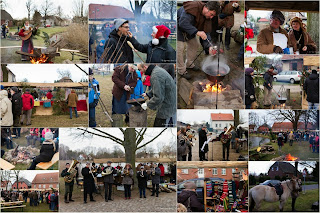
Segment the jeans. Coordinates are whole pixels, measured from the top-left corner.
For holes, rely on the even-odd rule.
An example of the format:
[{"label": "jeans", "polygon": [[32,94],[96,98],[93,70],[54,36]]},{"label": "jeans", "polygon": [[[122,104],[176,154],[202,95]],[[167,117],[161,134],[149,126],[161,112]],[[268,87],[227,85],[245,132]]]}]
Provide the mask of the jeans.
[{"label": "jeans", "polygon": [[36,143],[37,140],[39,140],[41,139],[36,136],[28,135],[27,138],[27,145],[29,146],[30,145],[34,147]]},{"label": "jeans", "polygon": [[55,210],[55,205],[56,207],[55,202],[51,201],[50,206],[50,210],[53,211]]},{"label": "jeans", "polygon": [[145,190],[145,188],[139,188],[140,197],[142,197],[142,193],[144,197],[146,197]]},{"label": "jeans", "polygon": [[125,198],[130,198],[131,196],[131,185],[129,184],[124,184],[125,194]]},{"label": "jeans", "polygon": [[16,135],[16,138],[20,138],[21,134],[21,128],[13,128],[13,134]]},{"label": "jeans", "polygon": [[77,118],[78,116],[77,111],[77,107],[69,107],[70,118],[72,118],[72,108],[74,108],[75,114]]},{"label": "jeans", "polygon": [[5,140],[6,142],[7,149],[13,149],[13,144],[11,139],[6,138]]},{"label": "jeans", "polygon": [[309,111],[311,109],[318,109],[319,107],[319,103],[316,103],[308,102],[308,107]]},{"label": "jeans", "polygon": [[95,107],[90,107],[89,110],[89,127],[96,127],[95,112]]}]

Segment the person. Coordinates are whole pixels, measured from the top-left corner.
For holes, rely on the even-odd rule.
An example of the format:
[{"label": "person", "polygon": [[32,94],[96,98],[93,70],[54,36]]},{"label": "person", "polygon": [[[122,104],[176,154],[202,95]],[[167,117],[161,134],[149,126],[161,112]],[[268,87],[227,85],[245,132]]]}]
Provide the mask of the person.
[{"label": "person", "polygon": [[[188,137],[189,141],[188,148],[188,161],[192,161],[192,143],[193,137]],[[186,133],[189,134],[193,135],[193,133],[191,129],[191,125],[189,124],[187,124],[186,127]]]},{"label": "person", "polygon": [[[20,123],[19,124],[20,118],[20,117],[22,109],[22,100],[21,95],[17,87],[12,87],[10,90],[12,97],[12,107],[13,121],[13,125],[14,127],[19,127]],[[13,128],[15,129],[17,128]]]},{"label": "person", "polygon": [[140,198],[142,198],[142,194],[145,199],[146,197],[146,193],[145,193],[147,186],[147,173],[144,169],[144,166],[141,166],[140,169],[140,171],[137,171],[137,175],[138,185],[139,190]]},{"label": "person", "polygon": [[48,132],[52,132],[50,128],[43,128],[41,132],[41,136],[43,139],[41,140],[45,140],[45,134]]},{"label": "person", "polygon": [[31,125],[31,122],[32,110],[34,106],[34,99],[30,93],[30,90],[28,89],[26,89],[24,94],[20,97],[22,97],[22,116],[20,122],[21,125],[23,125],[25,118],[26,120],[26,126]]},{"label": "person", "polygon": [[227,128],[228,127],[224,127],[224,131],[219,135],[219,139],[222,143],[222,153],[223,161],[229,161],[229,156],[230,142],[231,140],[230,135],[226,134]]},{"label": "person", "polygon": [[157,195],[156,196],[157,198],[159,195],[159,189],[160,179],[161,171],[159,167],[155,164],[154,163],[151,174],[152,184],[152,192],[151,196]]},{"label": "person", "polygon": [[6,148],[9,149],[13,149],[13,145],[11,133],[11,129],[9,128],[1,128],[1,142],[2,146],[5,142],[6,145]]},{"label": "person", "polygon": [[264,75],[264,84],[263,82],[264,90],[264,105],[267,109],[268,108],[271,106],[271,101],[273,84],[273,75],[275,75],[274,68],[272,65]]},{"label": "person", "polygon": [[254,84],[253,83],[253,78],[254,72],[253,68],[250,67],[245,69],[245,101],[246,109],[251,109],[251,106],[254,101],[256,101],[255,92]]},{"label": "person", "polygon": [[31,94],[33,98],[34,99],[38,99],[39,97],[39,95],[36,89],[33,89],[31,93]]},{"label": "person", "polygon": [[283,136],[281,132],[278,134],[278,136],[277,141],[279,149],[278,150],[280,156],[282,152],[281,151],[283,144],[284,146],[283,140]]},{"label": "person", "polygon": [[308,104],[308,109],[319,109],[319,75],[316,70],[312,70],[312,72],[309,76],[305,81],[303,87],[304,91],[306,92]]},{"label": "person", "polygon": [[103,38],[102,40],[100,40],[99,44],[96,48],[97,62],[98,63],[100,63],[101,60],[100,59],[104,51],[105,41]]},{"label": "person", "polygon": [[[281,11],[275,10],[271,13],[270,20],[270,25],[266,28],[261,30],[257,38],[257,51],[260,53],[264,54],[279,53],[283,53],[285,48],[289,47],[289,38],[286,30],[280,27],[280,26],[284,24],[285,18]],[[277,35],[283,39],[281,40],[287,40],[286,44],[282,44],[282,47],[275,45],[274,44],[274,36]]]},{"label": "person", "polygon": [[28,169],[29,170],[35,170],[37,164],[41,162],[50,162],[56,150],[55,143],[53,139],[53,133],[51,132],[47,132],[45,135],[45,140],[42,144],[40,151],[40,155],[39,155],[35,158],[34,159],[31,165]]},{"label": "person", "polygon": [[[112,200],[112,184],[114,183],[114,179],[113,175],[116,174],[116,171],[111,165],[112,162],[110,161],[107,162],[107,167],[104,167],[104,169],[102,171],[103,180],[105,189],[105,202],[108,202],[108,200]],[[108,171],[110,171],[109,173],[105,173]]]},{"label": "person", "polygon": [[302,22],[302,21],[299,17],[295,17],[290,20],[290,24],[292,28],[289,32],[288,35],[294,52],[299,51],[299,54],[315,54],[316,52],[317,47],[315,42],[313,41],[311,37],[307,31],[305,26]]},{"label": "person", "polygon": [[[74,202],[74,199],[73,201],[72,197],[74,182],[74,177],[71,182],[65,182],[65,188],[64,201],[65,203]],[[71,174],[68,171],[70,167],[70,163],[66,163],[66,167],[61,173],[61,177],[69,176]],[[77,180],[78,174],[78,170],[76,166],[75,168],[77,172],[76,173],[75,179],[76,178]],[[68,200],[69,197],[69,202]]]},{"label": "person", "polygon": [[52,190],[49,196],[50,205],[49,203],[49,206],[51,207],[49,207],[51,211],[54,211],[55,209],[55,194],[53,190]]},{"label": "person", "polygon": [[141,44],[133,37],[132,33],[129,33],[130,38],[133,45],[135,49],[143,53],[147,53],[147,57],[145,63],[175,63],[176,59],[176,52],[168,42],[168,38],[171,32],[169,28],[168,28],[164,25],[158,25],[152,27],[152,40],[147,44]]},{"label": "person", "polygon": [[50,100],[53,98],[52,90],[49,90],[46,95],[47,99]]},{"label": "person", "polygon": [[141,98],[143,93],[144,93],[143,84],[141,80],[141,72],[138,70],[136,70],[137,76],[137,83],[135,87],[134,88],[133,94],[131,94],[130,99],[136,99]]},{"label": "person", "polygon": [[182,127],[177,129],[177,141],[178,139],[177,148],[177,160],[180,161],[186,161],[187,155],[187,139],[185,135],[185,128]]},{"label": "person", "polygon": [[93,197],[93,191],[95,190],[94,175],[90,169],[90,164],[91,163],[87,162],[85,167],[82,169],[81,173],[83,177],[84,196],[84,204],[88,203],[87,202],[87,196],[89,193],[90,200],[91,202],[95,202],[94,198]]},{"label": "person", "polygon": [[310,151],[314,152],[314,148],[312,147],[314,147],[315,139],[314,134],[312,133],[309,138],[309,151]]},{"label": "person", "polygon": [[195,183],[190,181],[191,182],[188,182],[184,183],[184,188],[180,194],[178,196],[177,202],[182,204],[189,210],[187,211],[196,212],[203,212],[205,211],[204,206],[198,199],[196,191],[197,187]]},{"label": "person", "polygon": [[319,136],[320,135],[316,134],[313,146],[313,152],[318,153],[319,153]]},{"label": "person", "polygon": [[157,167],[159,167],[161,171],[160,178],[160,183],[164,183],[165,169],[163,165],[164,164],[159,163],[159,166]]},{"label": "person", "polygon": [[100,91],[100,87],[99,83],[93,76],[93,71],[90,67],[89,69],[89,127],[96,127],[95,113],[95,109],[99,101]]},{"label": "person", "polygon": [[[206,3],[199,1],[189,1],[183,3],[183,6],[178,9],[177,14],[177,22],[178,26],[177,37],[177,63],[178,73],[183,77],[187,79],[191,79],[190,73],[188,75],[187,68],[195,70],[200,70],[200,68],[195,65],[194,61],[196,58],[198,47],[198,42],[196,36],[200,37],[201,44],[204,50],[210,54],[214,54],[214,49],[210,46],[209,41],[211,37],[209,33],[212,31],[212,24],[211,19],[216,16],[217,16],[220,10],[220,4],[216,1],[209,1]],[[186,43],[186,63],[184,57],[184,53],[185,45]]]},{"label": "person", "polygon": [[288,136],[289,141],[289,145],[292,146],[293,144],[294,136],[293,131],[291,131]]},{"label": "person", "polygon": [[[34,35],[36,35],[38,27],[34,28],[33,28],[29,25],[29,21],[25,21],[24,27],[22,27],[18,34],[19,36],[24,38],[25,37],[30,35],[31,32],[31,34],[30,38],[26,39],[27,40],[22,40],[22,44],[21,51],[26,53],[30,53],[32,52],[34,48],[32,39]],[[31,57],[22,55],[21,58],[22,61],[25,61],[31,59],[29,58]]]},{"label": "person", "polygon": [[198,133],[199,135],[199,153],[200,161],[202,161],[206,160],[205,155],[208,151],[208,145],[205,145],[204,150],[205,151],[201,151],[202,148],[204,144],[207,140],[207,134],[206,127],[204,124],[201,129],[201,131],[200,129]]},{"label": "person", "polygon": [[129,30],[129,21],[124,19],[115,19],[114,21],[114,25],[115,29],[109,34],[109,38],[105,45],[104,49],[108,48],[106,58],[104,59],[99,59],[101,60],[99,61],[104,60],[108,63],[134,63],[133,51],[129,45],[128,45],[127,41],[130,41],[130,36],[128,40]]},{"label": "person", "polygon": [[67,99],[69,110],[70,115],[70,119],[72,119],[72,109],[74,109],[75,115],[77,119],[79,117],[77,111],[78,96],[77,95],[75,92],[76,91],[72,89],[70,94],[68,95]]},{"label": "person", "polygon": [[133,178],[132,178],[134,173],[132,168],[131,164],[127,163],[123,171],[123,178],[122,183],[124,186],[125,199],[131,199],[131,186],[133,183]]},{"label": "person", "polygon": [[[230,49],[231,31],[232,26],[233,28],[234,22],[234,12],[238,12],[238,14],[241,10],[241,8],[238,1],[223,1],[221,4],[221,12],[218,17],[219,17],[218,21],[219,25],[219,27],[223,27],[226,28],[225,37],[225,47],[228,51]],[[222,34],[219,35],[222,36]]]},{"label": "person", "polygon": [[30,144],[33,148],[36,144],[36,140],[37,141],[39,140],[40,142],[39,131],[39,129],[37,128],[30,128],[29,132],[30,134],[26,136],[27,141],[27,145],[30,146]]},{"label": "person", "polygon": [[1,127],[11,127],[13,124],[12,104],[8,97],[8,92],[5,90],[1,90],[0,93],[1,111],[1,118],[0,123]]},{"label": "person", "polygon": [[156,117],[154,121],[154,127],[165,127],[169,123],[170,119],[175,117],[176,113],[176,86],[174,81],[167,71],[160,67],[155,65],[139,64],[138,65],[139,70],[145,74],[150,76],[150,80],[152,88],[148,92],[143,94],[144,97],[148,97],[150,99],[144,103],[140,106],[146,111],[147,107],[153,110],[157,110]]},{"label": "person", "polygon": [[234,149],[239,149],[237,147],[236,140],[237,134],[235,129],[234,128],[231,132],[231,148]]}]

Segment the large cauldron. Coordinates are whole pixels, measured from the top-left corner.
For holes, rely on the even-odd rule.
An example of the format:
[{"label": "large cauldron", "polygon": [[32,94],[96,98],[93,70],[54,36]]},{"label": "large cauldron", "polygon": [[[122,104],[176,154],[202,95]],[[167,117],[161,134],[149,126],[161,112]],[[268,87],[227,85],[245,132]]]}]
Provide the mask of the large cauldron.
[{"label": "large cauldron", "polygon": [[219,63],[219,75],[218,72],[218,63],[217,61],[213,61],[213,62],[203,64],[202,66],[202,70],[205,72],[207,77],[209,81],[214,82],[219,82],[223,80],[226,75],[230,72],[230,69],[228,65],[224,63]]}]

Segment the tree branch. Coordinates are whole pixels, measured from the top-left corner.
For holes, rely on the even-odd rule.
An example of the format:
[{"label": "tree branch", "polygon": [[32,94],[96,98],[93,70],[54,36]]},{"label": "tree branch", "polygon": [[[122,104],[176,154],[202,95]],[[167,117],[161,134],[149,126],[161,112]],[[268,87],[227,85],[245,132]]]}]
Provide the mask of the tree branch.
[{"label": "tree branch", "polygon": [[137,146],[137,150],[138,150],[143,147],[151,143],[152,142],[162,134],[167,128],[164,128],[159,134],[152,139],[146,143],[138,147]]},{"label": "tree branch", "polygon": [[139,135],[137,137],[136,147],[138,147],[139,144],[143,141],[144,137],[143,137],[147,129],[148,128],[143,128],[139,131]]},{"label": "tree branch", "polygon": [[114,141],[117,141],[121,143],[121,145],[124,141],[119,138],[112,135],[97,128],[91,128],[97,131],[110,137],[113,138]]},{"label": "tree branch", "polygon": [[130,4],[130,6],[132,10],[133,13],[134,11],[133,7],[131,1],[131,0],[128,0]]},{"label": "tree branch", "polygon": [[78,128],[77,129],[88,133],[94,135],[105,138],[110,139],[116,143],[119,144],[123,146],[122,142],[116,141],[113,139],[107,136],[98,134],[90,131],[86,129]]}]

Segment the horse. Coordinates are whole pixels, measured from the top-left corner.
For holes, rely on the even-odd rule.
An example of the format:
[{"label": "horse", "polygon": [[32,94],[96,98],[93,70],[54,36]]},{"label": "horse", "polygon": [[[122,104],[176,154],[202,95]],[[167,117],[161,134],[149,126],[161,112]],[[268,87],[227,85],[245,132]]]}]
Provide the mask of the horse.
[{"label": "horse", "polygon": [[281,185],[283,189],[283,192],[280,197],[276,192],[276,188],[266,185],[258,185],[249,190],[249,211],[252,212],[255,206],[256,211],[258,211],[263,200],[267,202],[275,202],[280,201],[280,211],[283,211],[283,209],[288,198],[291,196],[293,200],[292,211],[294,211],[294,203],[299,194],[299,191],[302,191],[302,184],[301,180],[296,177],[293,177],[289,180],[283,181],[282,180]]}]

